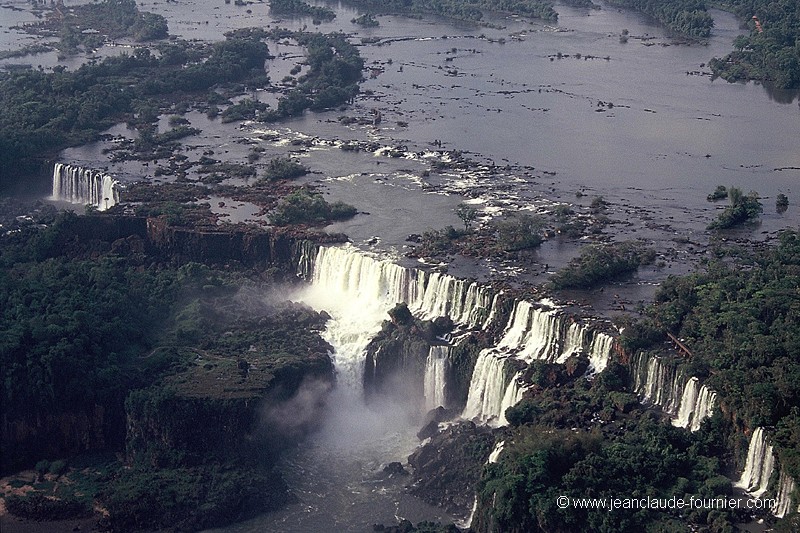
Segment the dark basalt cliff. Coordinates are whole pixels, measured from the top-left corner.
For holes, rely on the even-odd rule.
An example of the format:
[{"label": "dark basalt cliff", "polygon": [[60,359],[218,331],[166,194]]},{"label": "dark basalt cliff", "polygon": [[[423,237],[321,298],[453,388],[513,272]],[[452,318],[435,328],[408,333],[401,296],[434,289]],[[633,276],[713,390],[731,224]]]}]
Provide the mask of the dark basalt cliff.
[{"label": "dark basalt cliff", "polygon": [[398,395],[407,400],[424,398],[423,384],[427,359],[432,345],[444,343],[439,337],[452,330],[452,322],[444,317],[431,321],[420,321],[413,318],[406,304],[399,304],[389,312],[390,321],[384,321],[381,330],[369,344],[366,349],[366,358],[364,374],[364,390],[367,398],[382,394]]},{"label": "dark basalt cliff", "polygon": [[[164,219],[120,216],[72,216],[65,219],[44,250],[44,257],[97,258],[109,253],[130,258],[137,256],[142,263],[159,262],[177,266],[192,261],[215,265],[231,263],[261,271],[269,270],[272,278],[296,280],[295,242],[305,234],[296,236],[289,233],[274,234],[264,230],[237,228],[215,231],[202,231],[169,226]],[[40,415],[33,419],[16,417],[14,412],[4,411],[0,420],[0,442],[2,446],[2,472],[9,472],[28,465],[42,457],[61,457],[92,450],[124,448],[126,429],[126,417],[123,409],[124,395],[72,411]],[[324,374],[324,380],[333,380],[332,368],[323,350],[322,358],[311,357],[275,371],[273,379],[280,387],[284,396],[296,390],[305,374],[318,377]],[[259,390],[251,394],[252,398],[259,398],[267,391]],[[320,235],[320,239],[327,240],[339,238]],[[204,418],[199,417],[199,427],[204,425]]]},{"label": "dark basalt cliff", "polygon": [[[53,408],[4,408],[0,422],[3,473],[57,459],[67,463],[88,451],[81,461],[93,461],[95,452],[111,452],[117,459],[88,468],[100,488],[91,500],[105,509],[101,526],[114,531],[168,528],[172,530],[191,531],[230,523],[282,505],[292,497],[274,466],[277,457],[319,424],[326,398],[336,379],[327,344],[318,334],[328,317],[302,305],[265,297],[274,291],[275,281],[297,283],[298,254],[314,246],[306,237],[327,241],[341,239],[321,234],[236,227],[196,229],[169,226],[164,219],[100,215],[80,216],[66,214],[49,226],[10,235],[7,248],[47,280],[65,310],[103,299],[118,302],[112,309],[129,306],[161,318],[138,323],[130,329],[148,340],[122,338],[97,358],[98,370],[119,373],[93,402],[67,404],[56,396]],[[58,500],[22,498],[14,508],[15,515],[38,520],[54,518],[52,505],[70,506],[75,497]],[[50,337],[37,336],[25,341],[40,352],[51,347]],[[73,272],[64,265],[84,265],[80,275],[65,280],[52,272]],[[83,329],[57,335],[94,337],[97,329],[91,323]],[[67,383],[81,385],[90,380],[72,373]],[[65,472],[69,485],[77,471]],[[159,491],[159,486],[173,486],[172,492]],[[137,293],[128,282],[142,284]]]},{"label": "dark basalt cliff", "polygon": [[495,444],[495,439],[492,429],[486,426],[477,426],[471,422],[459,422],[448,427],[414,452],[409,458],[409,463],[413,470],[413,482],[410,492],[427,502],[441,507],[455,516],[468,517],[474,504],[476,486],[480,478],[483,467],[487,462]]}]

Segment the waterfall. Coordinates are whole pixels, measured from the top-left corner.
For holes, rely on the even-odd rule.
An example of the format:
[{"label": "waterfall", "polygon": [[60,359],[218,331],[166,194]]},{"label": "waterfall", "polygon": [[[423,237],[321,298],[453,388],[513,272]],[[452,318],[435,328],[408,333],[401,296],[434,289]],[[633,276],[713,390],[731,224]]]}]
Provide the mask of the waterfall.
[{"label": "waterfall", "polygon": [[696,431],[700,428],[702,421],[712,415],[716,400],[716,392],[701,384],[697,377],[686,376],[676,360],[665,357],[651,356],[644,352],[640,352],[634,358],[631,365],[634,379],[634,390],[642,397],[642,401],[659,407],[667,414],[676,417],[671,421],[674,426]]},{"label": "waterfall", "polygon": [[487,464],[492,464],[497,462],[502,451],[504,449],[505,441],[499,441],[496,445],[492,452],[491,452],[487,461]]},{"label": "waterfall", "polygon": [[[735,487],[745,490],[752,497],[758,499],[766,494],[775,469],[775,458],[772,446],[769,442],[767,434],[762,427],[757,427],[753,432],[750,439],[745,467],[738,482],[734,483]],[[771,513],[780,519],[792,511],[792,497],[796,487],[795,481],[788,475],[781,471],[778,476],[774,502],[771,508]],[[800,505],[798,505],[797,511],[800,511]]]},{"label": "waterfall", "polygon": [[508,422],[505,415],[506,409],[515,405],[521,401],[526,387],[521,384],[522,372],[518,372],[512,379],[506,388],[501,405],[497,423],[500,425],[506,425]]},{"label": "waterfall", "polygon": [[527,362],[539,359],[550,360],[554,359],[558,352],[558,347],[560,318],[554,310],[543,310],[526,301],[518,301],[514,307],[506,332],[496,348],[501,351],[518,351],[517,358]]},{"label": "waterfall", "polygon": [[740,479],[734,486],[743,489],[755,498],[760,498],[767,490],[774,466],[774,460],[773,449],[767,440],[767,436],[762,427],[757,427],[753,432],[750,440],[745,468]]},{"label": "waterfall", "polygon": [[[349,294],[372,298],[393,305],[400,302],[406,303],[413,314],[422,319],[432,319],[442,316],[449,316],[455,323],[467,328],[474,328],[483,324],[490,311],[493,296],[489,288],[444,274],[406,268],[389,261],[375,259],[359,252],[351,246],[337,248],[319,247],[316,253],[311,281],[334,287]],[[300,259],[305,262],[307,251]],[[308,266],[300,266],[301,270],[308,270]]]},{"label": "waterfall", "polygon": [[691,377],[686,383],[680,402],[680,408],[676,418],[672,420],[672,424],[677,427],[688,428],[692,422],[695,406],[697,402],[699,394],[699,379],[695,377]]},{"label": "waterfall", "polygon": [[702,384],[697,400],[695,404],[692,421],[690,428],[691,431],[695,431],[699,430],[703,420],[711,416],[716,402],[716,392],[710,389],[706,386]]},{"label": "waterfall", "polygon": [[591,368],[593,372],[600,372],[604,370],[610,361],[614,339],[610,335],[603,333],[596,333],[592,341],[589,351],[589,356]]},{"label": "waterfall", "polygon": [[[776,517],[781,518],[792,512],[792,496],[796,487],[795,481],[783,472],[781,472],[778,481],[778,489],[776,495],[776,501],[771,510],[771,511]],[[796,510],[800,513],[800,504]]]},{"label": "waterfall", "polygon": [[490,349],[481,351],[477,360],[470,385],[467,402],[461,417],[470,420],[476,420],[482,423],[493,421],[496,425],[504,412],[503,405],[506,398],[507,381],[505,365],[505,359],[495,354]]},{"label": "waterfall", "polygon": [[431,346],[426,363],[424,382],[425,410],[429,411],[440,406],[446,406],[446,391],[447,385],[446,378],[449,367],[449,346]]},{"label": "waterfall", "polygon": [[[364,350],[369,338],[377,332],[388,311],[399,302],[404,302],[416,318],[431,319],[442,316],[450,317],[462,333],[497,325],[502,315],[500,293],[478,283],[461,280],[445,274],[403,267],[387,260],[375,259],[350,246],[332,248],[301,245],[297,251],[299,275],[310,281],[309,298],[315,301],[315,308],[327,310],[335,320],[326,333],[326,339],[338,348],[333,357],[341,378],[348,383],[359,383],[363,376]],[[477,356],[462,417],[484,423],[505,424],[504,411],[520,400],[526,388],[519,373],[510,379],[509,357],[530,364],[533,360],[563,361],[575,353],[588,354],[595,373],[605,368],[612,353],[613,338],[605,333],[593,332],[585,325],[573,320],[551,304],[536,304],[522,300],[515,300],[501,337],[495,346],[484,350]],[[431,347],[427,360],[423,387],[425,407],[434,408],[446,402],[446,376],[449,363],[446,346]]]},{"label": "waterfall", "polygon": [[563,363],[572,355],[580,353],[584,348],[587,342],[588,329],[585,325],[578,322],[572,322],[567,329],[566,337],[561,354],[556,361],[558,363]]},{"label": "waterfall", "polygon": [[644,402],[659,406],[666,413],[672,415],[676,414],[683,390],[677,365],[672,363],[666,358],[656,356],[650,357],[645,353],[641,353],[634,369],[634,387],[637,393],[642,397]]},{"label": "waterfall", "polygon": [[90,204],[101,210],[105,210],[119,203],[119,182],[109,175],[101,172],[76,166],[56,163],[54,167],[53,175],[52,198],[77,204]]}]

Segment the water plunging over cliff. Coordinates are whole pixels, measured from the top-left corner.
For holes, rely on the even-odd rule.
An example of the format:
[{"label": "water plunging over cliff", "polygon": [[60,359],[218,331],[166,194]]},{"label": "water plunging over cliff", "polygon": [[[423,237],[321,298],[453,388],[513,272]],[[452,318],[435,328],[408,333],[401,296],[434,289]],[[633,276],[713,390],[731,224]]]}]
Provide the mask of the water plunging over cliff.
[{"label": "water plunging over cliff", "polygon": [[119,194],[119,182],[109,175],[101,172],[76,166],[58,163],[54,167],[53,176],[52,199],[83,205],[89,204],[95,206],[99,210],[105,210],[115,205],[120,201]]},{"label": "water plunging over cliff", "polygon": [[757,427],[753,432],[750,440],[745,468],[739,481],[735,483],[736,487],[743,489],[755,498],[760,498],[767,490],[774,465],[773,447],[768,443],[766,434],[762,427]]},{"label": "water plunging over cliff", "polygon": [[[762,427],[757,427],[753,431],[750,439],[745,467],[739,480],[733,486],[745,490],[752,498],[762,498],[770,489],[770,485],[776,465],[773,447],[770,443],[767,433]],[[792,511],[792,496],[796,487],[795,481],[784,472],[780,471],[776,484],[772,487],[771,494],[776,499],[770,510],[776,517],[781,518]],[[796,510],[800,512],[800,503]]]},{"label": "water plunging over cliff", "polygon": [[[783,472],[781,472],[779,476],[776,497],[776,504],[771,508],[771,512],[778,518],[782,518],[793,511],[792,506],[792,496],[795,491],[796,485],[794,480]],[[793,510],[800,512],[800,504]]]},{"label": "water plunging over cliff", "polygon": [[[359,346],[348,355],[334,354],[334,361],[346,381],[356,387],[363,375],[364,357],[363,348],[395,304],[403,301],[417,318],[426,319],[448,316],[460,331],[483,329],[496,324],[503,314],[498,311],[499,295],[488,287],[440,273],[406,268],[391,262],[372,258],[350,247],[316,249],[312,246],[303,251],[299,260],[299,274],[311,282],[312,305],[352,323],[353,328],[360,330],[357,343],[352,332],[340,337],[339,328],[330,326],[327,339],[334,345]],[[574,354],[582,353],[589,357],[593,371],[600,371],[608,364],[614,340],[610,335],[591,330],[550,305],[516,300],[505,324],[504,332],[495,346],[484,350],[478,355],[462,417],[482,422],[505,423],[504,410],[519,401],[525,389],[518,371],[506,366],[510,357],[528,364],[535,360],[562,362]],[[434,407],[445,402],[445,389],[448,360],[447,347],[433,347],[428,357],[424,381],[426,406]],[[340,314],[336,309],[350,302],[352,310]]]},{"label": "water plunging over cliff", "polygon": [[663,412],[673,417],[672,425],[697,431],[704,419],[712,415],[716,402],[716,392],[701,384],[699,379],[685,374],[676,360],[666,357],[652,355],[645,352],[639,352],[632,358],[631,365],[635,391],[641,397],[643,402],[660,407]]},{"label": "water plunging over cliff", "polygon": [[521,374],[506,367],[512,357],[528,364],[535,360],[563,363],[572,355],[583,353],[589,357],[592,372],[602,371],[610,361],[613,345],[613,337],[604,333],[592,331],[584,324],[573,321],[559,310],[521,300],[515,303],[502,337],[495,347],[483,350],[479,355],[470,385],[468,399],[461,417],[485,423],[490,422],[496,425],[506,424],[505,409],[514,405],[522,398],[525,388],[521,383]]},{"label": "water plunging over cliff", "polygon": [[428,411],[440,406],[447,407],[446,391],[447,383],[446,379],[449,366],[449,346],[431,346],[426,365],[424,384],[425,408]]}]

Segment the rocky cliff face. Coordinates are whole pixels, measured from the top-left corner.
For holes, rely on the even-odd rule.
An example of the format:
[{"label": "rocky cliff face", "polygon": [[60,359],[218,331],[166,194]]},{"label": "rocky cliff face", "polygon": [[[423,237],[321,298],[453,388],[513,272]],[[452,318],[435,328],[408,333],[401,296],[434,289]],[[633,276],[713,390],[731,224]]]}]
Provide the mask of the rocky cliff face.
[{"label": "rocky cliff face", "polygon": [[42,416],[33,421],[13,418],[11,413],[4,412],[0,424],[0,434],[2,439],[1,470],[7,472],[28,464],[32,464],[42,458],[52,458],[78,454],[86,451],[123,446],[125,433],[124,418],[119,415],[122,405],[121,400],[115,413],[113,407],[95,404],[78,411]]},{"label": "rocky cliff face", "polygon": [[438,319],[434,321],[419,321],[413,318],[406,304],[400,304],[390,311],[390,321],[384,321],[381,332],[368,344],[364,374],[364,391],[368,399],[378,394],[398,395],[405,399],[417,399],[424,398],[424,382],[427,362],[432,344],[443,344],[439,337],[452,329],[452,322],[445,318]]},{"label": "rocky cliff face", "polygon": [[[126,425],[134,436],[162,441],[167,445],[202,450],[212,436],[192,436],[192,431],[207,426],[212,419],[221,429],[216,446],[227,449],[230,443],[251,431],[256,407],[264,396],[255,397],[243,406],[236,402],[205,404],[197,399],[173,405],[175,418],[171,421],[144,417],[139,423],[126,418],[123,396],[73,412],[41,416],[35,420],[24,420],[10,412],[3,412],[0,421],[0,435],[3,452],[0,456],[0,467],[4,473],[21,468],[43,458],[54,459],[92,450],[121,449],[125,446]],[[169,226],[165,219],[109,215],[81,216],[65,216],[51,242],[44,243],[43,257],[92,258],[112,254],[134,259],[144,264],[180,264],[191,261],[217,265],[234,263],[252,268],[268,270],[285,279],[296,279],[296,242],[306,236],[289,233],[273,233],[256,228],[204,231]],[[274,380],[282,390],[279,400],[296,391],[306,374],[326,380],[332,379],[332,366],[324,353],[321,359],[313,357],[301,365],[286,365],[275,373]],[[164,427],[185,428],[171,433],[172,437],[166,437]],[[338,236],[320,236],[321,241],[336,240]],[[186,418],[179,420],[176,413],[183,413]],[[165,422],[161,428],[157,422]]]},{"label": "rocky cliff face", "polygon": [[[223,461],[258,456],[261,461],[272,462],[284,448],[318,424],[322,409],[309,409],[302,420],[298,419],[289,426],[271,415],[302,393],[304,402],[313,402],[320,408],[327,392],[333,386],[335,369],[325,353],[311,355],[298,361],[292,361],[271,370],[273,377],[266,388],[255,388],[248,392],[245,387],[235,395],[228,396],[212,393],[205,395],[188,395],[179,390],[157,387],[131,393],[126,402],[127,434],[127,449],[129,460],[142,461],[156,467],[171,467],[179,465],[195,465],[211,460]],[[304,387],[309,383],[313,383],[313,399]]]},{"label": "rocky cliff face", "polygon": [[454,516],[468,518],[475,502],[475,487],[495,445],[495,439],[491,429],[485,426],[477,426],[471,422],[460,422],[446,428],[417,450],[409,458],[409,463],[413,470],[413,482],[410,491],[428,503],[442,507]]}]

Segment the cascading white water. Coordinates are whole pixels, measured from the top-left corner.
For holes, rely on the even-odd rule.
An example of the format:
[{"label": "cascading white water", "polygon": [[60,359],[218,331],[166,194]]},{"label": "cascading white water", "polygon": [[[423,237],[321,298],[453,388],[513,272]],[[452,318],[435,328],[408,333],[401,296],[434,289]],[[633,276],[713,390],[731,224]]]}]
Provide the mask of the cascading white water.
[{"label": "cascading white water", "polygon": [[506,332],[497,346],[497,351],[517,351],[516,357],[527,362],[540,359],[549,360],[554,359],[558,351],[559,330],[560,320],[555,311],[538,309],[528,301],[518,301],[513,310]]},{"label": "cascading white water", "polygon": [[311,279],[313,283],[333,284],[343,290],[393,304],[404,302],[415,316],[422,319],[431,319],[442,316],[449,316],[455,323],[468,328],[473,328],[483,324],[490,311],[493,295],[489,289],[474,282],[468,282],[444,274],[406,268],[389,261],[374,259],[348,246],[337,248],[320,247],[317,252]]},{"label": "cascading white water", "polygon": [[101,210],[105,210],[119,203],[119,182],[109,175],[101,172],[76,166],[59,163],[55,163],[53,174],[52,199],[78,204],[90,204]]},{"label": "cascading white water", "polygon": [[449,360],[448,358],[450,346],[431,346],[427,360],[424,379],[425,410],[429,411],[440,406],[446,406],[446,401],[447,373],[449,365]]},{"label": "cascading white water", "polygon": [[501,402],[500,411],[497,420],[497,425],[504,425],[508,424],[505,413],[508,408],[513,406],[520,402],[526,389],[521,383],[522,373],[520,372],[513,377],[507,386]]},{"label": "cascading white water", "polygon": [[564,363],[569,357],[582,351],[583,351],[587,343],[588,329],[585,325],[578,322],[573,322],[567,327],[566,339],[561,353],[555,362],[560,363]]},{"label": "cascading white water", "polygon": [[[350,247],[314,249],[306,246],[302,251],[298,266],[301,274],[312,283],[309,293],[318,301],[313,307],[326,310],[335,318],[329,325],[326,339],[338,349],[333,358],[341,379],[357,389],[363,376],[364,348],[390,309],[398,302],[405,302],[416,317],[427,319],[448,315],[462,330],[490,327],[499,315],[499,296],[486,287],[438,273],[431,273],[403,267],[388,261],[374,259]],[[462,417],[495,424],[505,424],[505,409],[519,402],[525,389],[518,376],[509,380],[505,360],[512,357],[529,363],[534,360],[554,361],[564,359],[575,353],[587,353],[596,372],[606,367],[611,354],[613,338],[605,333],[590,333],[585,325],[571,321],[558,310],[524,301],[516,301],[501,338],[496,346],[480,352],[472,377]],[[444,381],[446,357],[437,357],[431,349],[426,366],[425,381],[425,405],[432,408],[444,403]],[[316,255],[314,260],[309,259],[313,250]]]},{"label": "cascading white water", "polygon": [[614,338],[607,334],[597,332],[593,339],[589,351],[590,368],[592,372],[602,372],[606,367],[610,360],[612,353]]},{"label": "cascading white water", "polygon": [[403,269],[390,263],[377,261],[358,253],[353,253],[346,249],[319,247],[309,285],[302,299],[316,309],[326,310],[332,317],[323,336],[336,350],[332,358],[337,371],[339,383],[353,394],[360,394],[362,388],[365,359],[364,352],[368,343],[377,333],[388,312],[398,301],[398,294],[413,292],[416,281]]},{"label": "cascading white water", "polygon": [[690,430],[694,432],[700,429],[703,420],[711,416],[713,412],[717,396],[716,392],[710,389],[706,385],[702,385],[694,407]]},{"label": "cascading white water", "polygon": [[504,412],[503,404],[506,397],[507,382],[505,366],[505,358],[497,355],[490,349],[480,351],[473,373],[469,389],[467,402],[462,414],[463,419],[476,420],[481,423],[487,423],[492,421],[496,424]]},{"label": "cascading white water", "polygon": [[492,452],[491,452],[487,461],[487,464],[492,464],[497,462],[502,451],[504,449],[505,441],[499,441],[495,446]]},{"label": "cascading white water", "polygon": [[[779,476],[775,503],[770,511],[778,518],[782,518],[793,511],[792,506],[792,496],[795,491],[796,485],[794,480],[782,471]],[[794,511],[800,512],[800,504]]]},{"label": "cascading white water", "polygon": [[[756,427],[753,432],[750,439],[745,467],[739,480],[733,486],[744,490],[753,498],[762,498],[767,492],[776,466],[774,453],[766,432],[762,427]],[[770,510],[776,517],[781,518],[793,511],[792,506],[792,497],[796,487],[795,481],[782,470],[778,476],[777,484],[774,488],[775,501]],[[795,510],[800,512],[800,504]]]},{"label": "cascading white water", "polygon": [[680,403],[684,388],[682,377],[677,365],[672,363],[669,359],[657,356],[650,357],[645,353],[641,353],[634,369],[634,389],[642,397],[644,402],[658,406],[667,414],[674,415],[679,411]]},{"label": "cascading white water", "polygon": [[740,479],[734,486],[746,490],[753,498],[760,498],[767,490],[774,466],[773,447],[769,444],[766,433],[762,427],[757,427],[753,432],[749,443],[746,463],[745,468]]},{"label": "cascading white water", "polygon": [[686,376],[675,362],[665,357],[651,356],[644,352],[640,352],[635,357],[632,363],[634,382],[634,389],[642,398],[643,402],[658,406],[667,414],[675,416],[672,425],[696,431],[700,428],[702,421],[712,415],[716,400],[716,393],[705,385],[701,385],[697,377]]},{"label": "cascading white water", "polygon": [[672,424],[677,427],[688,428],[692,422],[696,403],[698,399],[700,386],[698,378],[692,376],[686,383],[680,402],[680,408],[676,418],[672,420]]}]

